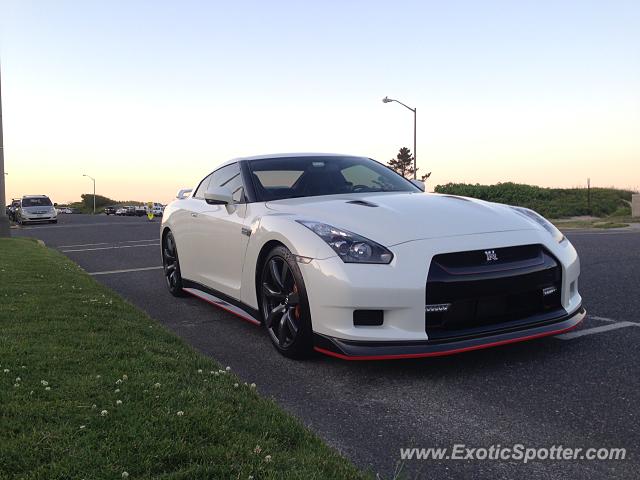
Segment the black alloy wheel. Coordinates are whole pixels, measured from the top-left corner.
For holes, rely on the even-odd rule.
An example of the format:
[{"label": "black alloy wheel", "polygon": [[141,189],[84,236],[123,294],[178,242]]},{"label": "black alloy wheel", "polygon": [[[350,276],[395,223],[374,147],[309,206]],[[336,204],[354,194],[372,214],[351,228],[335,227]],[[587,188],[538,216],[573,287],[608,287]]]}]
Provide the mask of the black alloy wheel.
[{"label": "black alloy wheel", "polygon": [[164,236],[162,249],[163,269],[169,292],[176,297],[184,296],[184,292],[182,289],[182,281],[178,256],[175,240],[171,231],[170,231]]},{"label": "black alloy wheel", "polygon": [[267,257],[263,266],[260,283],[261,293],[261,308],[264,324],[274,345],[279,352],[288,357],[299,358],[306,356],[312,351],[312,334],[311,321],[307,297],[301,273],[293,255],[284,247],[280,246],[273,249]]}]

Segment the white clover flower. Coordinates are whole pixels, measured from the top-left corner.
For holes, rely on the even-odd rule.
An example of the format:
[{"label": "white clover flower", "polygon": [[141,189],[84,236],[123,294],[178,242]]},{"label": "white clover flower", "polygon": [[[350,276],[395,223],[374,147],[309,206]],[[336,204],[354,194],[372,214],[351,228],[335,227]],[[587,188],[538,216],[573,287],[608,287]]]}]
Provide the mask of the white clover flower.
[{"label": "white clover flower", "polygon": [[183,416],[184,414],[184,412],[182,411],[178,411],[177,414],[177,416]]},{"label": "white clover flower", "polygon": [[120,391],[120,389],[115,389],[114,393],[119,393]]},{"label": "white clover flower", "polygon": [[255,383],[251,383],[250,386],[250,388],[254,388],[254,389],[256,388],[256,384]]},{"label": "white clover flower", "polygon": [[45,388],[46,391],[50,391],[51,389],[52,388],[48,386],[46,387]]},{"label": "white clover flower", "polygon": [[197,372],[198,374],[202,374],[203,372],[203,370],[202,369],[198,369]]},{"label": "white clover flower", "polygon": [[98,408],[97,407],[96,403],[95,405],[94,403],[91,408],[94,409]]},{"label": "white clover flower", "polygon": [[217,372],[214,371],[210,371],[210,374],[213,375]]},{"label": "white clover flower", "polygon": [[33,395],[34,391],[30,391],[30,395]]},{"label": "white clover flower", "polygon": [[160,388],[161,384],[159,383],[155,383],[154,386],[154,388]]},{"label": "white clover flower", "polygon": [[254,448],[253,452],[256,454],[260,454],[262,450],[260,446],[258,445]]},{"label": "white clover flower", "polygon": [[84,429],[87,427],[84,425],[80,425],[79,429]]},{"label": "white clover flower", "polygon": [[10,371],[10,370],[6,368],[2,371],[5,373],[9,373]]},{"label": "white clover flower", "polygon": [[101,377],[101,375],[96,375],[96,379],[100,379]]},{"label": "white clover flower", "polygon": [[229,371],[231,371],[231,367],[229,366],[227,366],[225,370],[228,372]]},{"label": "white clover flower", "polygon": [[126,381],[127,379],[128,381],[128,375],[125,374],[122,376],[122,380]]},{"label": "white clover flower", "polygon": [[15,387],[20,387],[20,384],[19,383],[15,383],[14,386]]},{"label": "white clover flower", "polygon": [[123,477],[121,478],[128,478],[129,476],[128,472],[124,471],[123,471],[121,476]]},{"label": "white clover flower", "polygon": [[215,377],[216,376],[219,376],[221,374],[218,372],[214,372]]},{"label": "white clover flower", "polygon": [[118,399],[117,401],[116,399],[116,405],[122,405],[122,401]]},{"label": "white clover flower", "polygon": [[24,365],[21,366],[22,369],[26,369],[26,366]]},{"label": "white clover flower", "polygon": [[20,377],[16,377],[15,382],[17,383],[21,381],[21,378]]},{"label": "white clover flower", "polygon": [[115,383],[116,385],[120,385],[122,382],[121,378],[120,380],[119,378]]},{"label": "white clover flower", "polygon": [[239,386],[239,384],[238,383],[234,383],[234,388],[238,388]]},{"label": "white clover flower", "polygon": [[103,417],[108,415],[108,411],[106,410],[102,410],[100,413],[101,417],[102,415]]},{"label": "white clover flower", "polygon": [[44,386],[47,386],[48,384],[49,383],[45,380],[41,380],[41,384]]},{"label": "white clover flower", "polygon": [[271,455],[266,455],[264,459],[265,462],[268,463],[272,461],[272,459]]}]

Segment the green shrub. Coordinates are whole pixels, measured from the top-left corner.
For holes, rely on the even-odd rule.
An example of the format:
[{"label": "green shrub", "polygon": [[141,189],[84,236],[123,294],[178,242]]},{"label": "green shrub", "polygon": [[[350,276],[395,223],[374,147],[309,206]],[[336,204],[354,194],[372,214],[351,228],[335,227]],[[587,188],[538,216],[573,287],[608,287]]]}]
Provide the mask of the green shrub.
[{"label": "green shrub", "polygon": [[591,209],[588,204],[588,192],[586,188],[547,188],[523,184],[508,182],[490,185],[450,183],[436,186],[434,192],[439,193],[471,197],[493,202],[526,207],[532,209],[549,218],[560,218],[585,215],[592,215],[600,217],[614,215],[628,215],[632,191],[609,188],[591,188]]}]

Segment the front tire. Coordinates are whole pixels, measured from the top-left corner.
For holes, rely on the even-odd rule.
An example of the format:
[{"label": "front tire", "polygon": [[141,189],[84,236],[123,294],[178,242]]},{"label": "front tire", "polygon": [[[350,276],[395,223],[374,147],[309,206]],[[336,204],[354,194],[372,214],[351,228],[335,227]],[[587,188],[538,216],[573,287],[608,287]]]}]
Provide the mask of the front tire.
[{"label": "front tire", "polygon": [[260,279],[260,306],[264,324],[271,340],[276,349],[285,356],[292,358],[303,358],[310,355],[312,351],[312,325],[309,304],[303,279],[298,265],[294,257],[288,249],[282,246],[278,246],[271,250],[264,263]]},{"label": "front tire", "polygon": [[162,248],[163,270],[167,284],[167,288],[172,295],[177,297],[181,297],[185,295],[183,288],[177,248],[172,232],[169,230],[163,239]]}]

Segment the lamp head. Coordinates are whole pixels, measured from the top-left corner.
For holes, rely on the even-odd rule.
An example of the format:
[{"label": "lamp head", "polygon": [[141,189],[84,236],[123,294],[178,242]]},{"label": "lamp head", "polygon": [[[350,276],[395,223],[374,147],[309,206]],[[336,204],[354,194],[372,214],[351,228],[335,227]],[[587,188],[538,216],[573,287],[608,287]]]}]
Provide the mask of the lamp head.
[{"label": "lamp head", "polygon": [[389,103],[393,101],[393,100],[388,98],[388,96],[385,96],[382,100],[383,103]]}]

